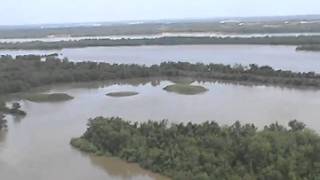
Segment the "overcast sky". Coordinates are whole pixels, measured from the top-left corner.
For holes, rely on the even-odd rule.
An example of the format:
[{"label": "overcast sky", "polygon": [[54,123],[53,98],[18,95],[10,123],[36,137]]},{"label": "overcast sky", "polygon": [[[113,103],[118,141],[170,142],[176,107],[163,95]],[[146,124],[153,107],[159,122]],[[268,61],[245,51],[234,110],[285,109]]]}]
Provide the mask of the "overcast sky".
[{"label": "overcast sky", "polygon": [[195,18],[207,18],[227,16],[260,16],[283,15],[306,14],[320,14],[320,0],[1,0],[0,13],[0,25],[28,24],[51,23],[84,22],[107,21],[134,20],[166,19]]}]

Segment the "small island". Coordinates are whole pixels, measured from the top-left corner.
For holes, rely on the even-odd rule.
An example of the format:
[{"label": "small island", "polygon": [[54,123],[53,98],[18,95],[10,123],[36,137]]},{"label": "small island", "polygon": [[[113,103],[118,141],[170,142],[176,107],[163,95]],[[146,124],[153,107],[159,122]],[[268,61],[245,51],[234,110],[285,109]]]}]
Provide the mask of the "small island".
[{"label": "small island", "polygon": [[164,88],[163,89],[169,92],[172,92],[185,95],[194,95],[203,93],[209,90],[204,87],[195,85],[183,84],[173,84],[175,85],[171,85],[167,86]]},{"label": "small island", "polygon": [[75,98],[67,94],[63,93],[53,93],[51,94],[38,94],[26,97],[27,100],[34,102],[55,102],[66,101],[74,99]]},{"label": "small island", "polygon": [[130,91],[123,91],[119,92],[113,92],[106,94],[107,96],[114,97],[123,97],[134,96],[139,94],[138,92]]}]

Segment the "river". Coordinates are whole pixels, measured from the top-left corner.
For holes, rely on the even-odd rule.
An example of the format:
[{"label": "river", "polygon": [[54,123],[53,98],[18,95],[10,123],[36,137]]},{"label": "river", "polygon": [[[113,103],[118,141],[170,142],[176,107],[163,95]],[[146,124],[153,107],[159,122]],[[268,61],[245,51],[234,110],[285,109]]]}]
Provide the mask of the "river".
[{"label": "river", "polygon": [[232,65],[238,63],[245,65],[253,64],[264,65],[268,65],[276,69],[293,70],[291,71],[307,72],[311,71],[320,72],[320,52],[309,52],[295,51],[296,46],[283,46],[261,45],[182,45],[180,46],[147,46],[125,47],[98,47],[80,48],[57,50],[44,51],[34,50],[1,50],[0,55],[8,54],[13,56],[31,54],[38,54],[42,55],[47,54],[57,53],[61,55],[61,57],[66,57],[75,62],[84,61],[90,61],[116,63],[132,63],[149,65],[156,64],[166,61],[185,61],[195,63],[199,62],[206,63],[217,63],[230,64]]},{"label": "river", "polygon": [[[76,98],[70,101],[55,103],[35,103],[21,99],[22,108],[29,114],[23,119],[8,117],[9,122],[9,131],[0,133],[0,179],[11,180],[58,180],[85,180],[92,179],[96,180],[123,179],[139,180],[150,179],[165,179],[165,178],[142,169],[135,164],[129,164],[114,158],[98,157],[80,152],[69,145],[70,138],[79,136],[85,131],[87,119],[98,116],[118,116],[131,121],[142,121],[167,119],[171,122],[189,122],[199,123],[209,120],[214,120],[221,124],[231,124],[238,120],[244,123],[253,123],[262,129],[264,125],[276,122],[285,125],[291,120],[296,119],[307,124],[308,127],[320,132],[320,123],[318,119],[320,115],[318,108],[320,104],[320,90],[293,89],[270,86],[230,84],[214,82],[194,82],[194,84],[204,86],[210,90],[204,94],[194,95],[182,95],[166,92],[162,88],[173,83],[169,81],[152,80],[151,82],[138,80],[129,82],[115,83],[111,82],[99,83],[87,83],[60,85],[42,88],[38,91],[52,93],[59,92],[68,93]],[[135,91],[140,93],[136,96],[117,98],[104,96],[106,93],[116,91]]]}]

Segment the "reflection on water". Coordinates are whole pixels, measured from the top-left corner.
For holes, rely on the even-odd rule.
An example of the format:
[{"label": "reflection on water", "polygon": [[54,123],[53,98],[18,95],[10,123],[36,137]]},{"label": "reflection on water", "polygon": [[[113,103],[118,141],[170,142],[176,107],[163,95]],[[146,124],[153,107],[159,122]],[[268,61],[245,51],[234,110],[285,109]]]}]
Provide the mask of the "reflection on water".
[{"label": "reflection on water", "polygon": [[247,65],[252,64],[265,65],[269,65],[277,69],[281,69],[297,71],[311,71],[320,72],[320,52],[309,52],[295,51],[296,46],[283,46],[261,45],[182,45],[180,46],[148,46],[126,47],[103,47],[75,48],[69,49],[44,51],[32,50],[0,50],[0,55],[7,54],[15,55],[24,54],[38,54],[42,55],[46,54],[59,53],[73,61],[91,61],[115,63],[130,63],[151,65],[154,64],[159,64],[165,61],[185,61],[195,63],[199,62],[206,63],[240,64]]},{"label": "reflection on water", "polygon": [[[182,95],[166,92],[162,88],[173,83],[169,81],[162,81],[155,79],[133,80],[129,83],[123,82],[87,83],[71,84],[47,87],[41,91],[53,93],[58,92],[68,93],[76,98],[70,101],[55,103],[37,103],[21,100],[22,108],[29,114],[18,123],[13,118],[9,119],[9,131],[0,135],[0,179],[18,180],[22,179],[31,180],[85,180],[92,179],[97,180],[120,179],[164,179],[158,175],[145,171],[135,164],[129,164],[114,158],[98,157],[82,153],[70,146],[69,142],[72,137],[79,137],[86,129],[87,119],[98,116],[119,116],[131,121],[142,121],[167,119],[171,122],[186,122],[190,121],[198,123],[210,120],[214,120],[221,124],[231,124],[238,120],[244,123],[254,123],[261,128],[265,125],[275,122],[286,125],[288,121],[295,119],[305,122],[307,126],[319,132],[320,124],[318,120],[320,113],[317,109],[320,105],[320,91],[314,90],[293,89],[268,86],[250,86],[212,82],[192,82],[210,89],[206,93],[199,95]],[[106,93],[116,91],[137,91],[140,95],[121,98],[113,98],[105,96]]]},{"label": "reflection on water", "polygon": [[150,176],[156,179],[168,179],[160,176],[161,175],[151,174],[149,171],[143,170],[136,164],[130,164],[116,158],[101,157],[93,156],[89,156],[92,164],[97,167],[107,171],[107,173],[111,175],[112,176],[119,177],[122,179],[129,179],[132,177],[136,177],[136,179],[151,179]]},{"label": "reflection on water", "polygon": [[5,130],[1,130],[0,133],[0,152],[1,150],[1,143],[4,142],[4,141],[6,138],[7,131]]}]

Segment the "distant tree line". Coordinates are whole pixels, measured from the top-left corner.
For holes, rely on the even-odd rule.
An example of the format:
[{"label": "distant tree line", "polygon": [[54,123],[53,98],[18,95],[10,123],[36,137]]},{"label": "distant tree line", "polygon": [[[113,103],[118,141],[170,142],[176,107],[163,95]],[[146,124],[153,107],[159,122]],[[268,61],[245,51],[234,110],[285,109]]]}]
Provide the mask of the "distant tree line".
[{"label": "distant tree line", "polygon": [[296,36],[288,37],[267,37],[254,37],[242,38],[226,37],[222,38],[218,37],[166,37],[150,39],[146,38],[140,39],[95,39],[73,40],[68,41],[48,42],[41,41],[23,42],[4,42],[0,43],[0,49],[40,49],[45,50],[52,49],[75,48],[88,47],[111,46],[130,46],[153,45],[200,45],[223,44],[257,44],[280,45],[301,45],[320,44],[320,36],[302,36],[294,37]]},{"label": "distant tree line", "polygon": [[72,139],[70,144],[87,152],[95,153],[103,155],[110,155],[119,157],[127,161],[139,163],[142,167],[178,180],[291,180],[318,180],[320,177],[320,136],[314,132],[305,128],[304,124],[295,120],[288,123],[289,129],[276,123],[267,126],[259,132],[253,124],[247,124],[241,125],[239,121],[230,126],[221,126],[214,122],[207,122],[200,124],[186,123],[188,124],[169,124],[165,121],[158,122],[150,121],[142,123],[133,123],[125,121],[120,118],[106,118],[98,117],[89,121],[87,130],[81,138]]},{"label": "distant tree line", "polygon": [[[199,21],[195,20],[185,21],[179,21],[167,23],[163,22],[152,22],[137,24],[127,24],[123,23],[117,24],[101,24],[101,26],[61,27],[50,28],[28,27],[20,27],[16,28],[14,27],[0,28],[0,38],[43,38],[54,35],[58,37],[65,36],[79,37],[80,36],[99,36],[122,35],[148,35],[166,33],[177,33],[182,32],[186,33],[199,32],[233,33],[239,34],[266,33],[305,33],[320,32],[320,24],[315,21],[313,23],[311,17],[294,19],[278,18],[276,19],[269,19],[262,22],[260,18],[253,21],[251,20],[246,23],[241,23],[237,21],[221,23],[220,20],[213,20]],[[300,24],[300,20],[310,19],[309,23]],[[283,22],[288,21],[288,24]],[[320,18],[316,18],[317,21]]]},{"label": "distant tree line", "polygon": [[116,80],[134,78],[161,77],[190,77],[202,80],[208,79],[215,80],[220,80],[255,83],[280,85],[285,86],[295,86],[320,87],[320,75],[313,72],[295,72],[280,70],[275,70],[268,66],[258,66],[254,64],[247,66],[238,65],[206,64],[199,63],[195,64],[184,62],[164,62],[159,65],[148,66],[132,64],[115,64],[91,62],[70,62],[66,59],[61,60],[51,56],[47,57],[43,61],[41,56],[32,55],[18,56],[14,58],[10,56],[0,56],[0,94],[20,92],[31,88],[55,83],[78,82],[82,82],[106,80]]}]

